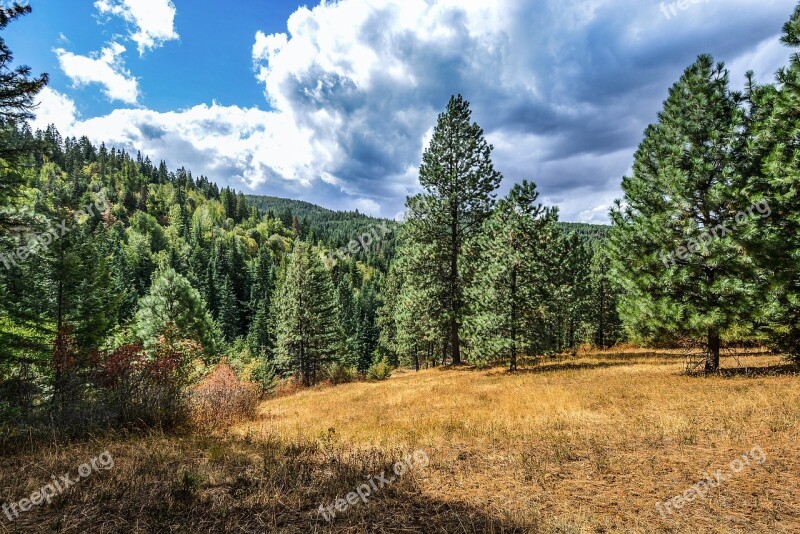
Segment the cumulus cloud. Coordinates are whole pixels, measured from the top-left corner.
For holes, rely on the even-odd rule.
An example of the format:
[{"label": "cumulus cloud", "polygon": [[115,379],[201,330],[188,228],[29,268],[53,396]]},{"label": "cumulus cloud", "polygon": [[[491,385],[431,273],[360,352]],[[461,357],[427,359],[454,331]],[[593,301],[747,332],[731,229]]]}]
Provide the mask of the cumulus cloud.
[{"label": "cumulus cloud", "polygon": [[102,86],[104,94],[112,101],[117,100],[129,104],[135,104],[138,99],[139,91],[138,82],[125,67],[122,55],[126,50],[124,46],[118,43],[112,42],[100,52],[85,56],[72,53],[62,48],[55,49],[61,69],[72,81],[75,86],[82,86],[95,83]]},{"label": "cumulus cloud", "polygon": [[[134,147],[217,180],[264,193],[298,197],[335,208],[359,209],[388,216],[401,212],[405,195],[418,192],[417,166],[433,125],[452,94],[461,93],[472,103],[473,115],[495,147],[494,160],[508,183],[527,177],[537,182],[544,200],[560,205],[563,220],[602,221],[619,188],[620,178],[630,170],[633,153],[647,124],[654,120],[668,89],[699,53],[709,52],[732,65],[734,84],[742,85],[744,71],[754,69],[765,82],[790,54],[777,43],[779,30],[792,11],[785,0],[762,0],[755,11],[750,0],[701,2],[667,20],[656,4],[627,0],[342,0],[298,9],[288,20],[287,33],[256,33],[252,50],[255,79],[262,84],[270,110],[202,105],[167,114],[144,110],[117,110],[106,116],[72,123],[73,131],[86,133],[94,139]],[[129,3],[98,0],[97,4],[123,6]]]},{"label": "cumulus cloud", "polygon": [[38,129],[45,130],[50,124],[54,124],[60,131],[65,132],[70,131],[74,128],[78,115],[75,103],[67,96],[46,86],[37,97],[36,118],[30,122],[31,127],[34,131]]},{"label": "cumulus cloud", "polygon": [[[629,169],[633,152],[646,125],[653,120],[669,86],[699,53],[711,51],[722,59],[738,59],[756,69],[773,59],[780,27],[789,14],[785,1],[764,0],[756,13],[748,0],[699,4],[668,21],[657,6],[632,0],[478,0],[467,3],[457,0],[344,0],[296,10],[288,22],[288,32],[269,35],[258,32],[253,49],[257,80],[263,83],[269,103],[279,112],[291,112],[296,124],[310,130],[312,142],[330,154],[327,170],[351,192],[389,200],[416,191],[415,173],[426,135],[451,94],[462,93],[472,104],[475,119],[483,126],[490,141],[496,145],[495,162],[509,179],[533,178],[548,197],[560,200],[565,218],[595,220],[617,192],[621,176]],[[774,43],[770,50],[758,52],[757,43]]]},{"label": "cumulus cloud", "polygon": [[148,49],[157,48],[167,41],[180,39],[175,29],[176,8],[171,0],[98,0],[93,4],[100,14],[118,16],[127,22],[131,27],[129,35],[130,39],[137,43],[140,56]]}]

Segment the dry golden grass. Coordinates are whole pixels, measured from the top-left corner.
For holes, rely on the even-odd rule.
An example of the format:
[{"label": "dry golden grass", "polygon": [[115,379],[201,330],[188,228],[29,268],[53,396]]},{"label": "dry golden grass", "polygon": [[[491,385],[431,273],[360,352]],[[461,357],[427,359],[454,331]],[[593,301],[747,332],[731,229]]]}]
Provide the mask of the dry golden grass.
[{"label": "dry golden grass", "polygon": [[[55,474],[63,473],[108,448],[117,462],[114,470],[94,476],[49,507],[37,507],[12,524],[0,516],[0,532],[20,531],[251,532],[800,532],[800,375],[775,356],[748,357],[742,362],[760,372],[751,375],[733,371],[709,378],[683,376],[683,358],[677,353],[634,352],[627,354],[589,354],[543,364],[512,375],[503,370],[445,369],[397,373],[388,381],[312,389],[262,403],[257,420],[236,426],[226,437],[179,436],[107,437],[67,446],[46,445],[35,451],[0,457],[0,498],[5,502],[24,497]],[[383,470],[395,460],[420,448],[431,461],[328,525],[316,512],[320,504],[329,504]],[[766,452],[766,464],[750,466],[700,499],[665,517],[659,515],[654,503],[679,495],[710,473],[723,469],[757,445]]]}]

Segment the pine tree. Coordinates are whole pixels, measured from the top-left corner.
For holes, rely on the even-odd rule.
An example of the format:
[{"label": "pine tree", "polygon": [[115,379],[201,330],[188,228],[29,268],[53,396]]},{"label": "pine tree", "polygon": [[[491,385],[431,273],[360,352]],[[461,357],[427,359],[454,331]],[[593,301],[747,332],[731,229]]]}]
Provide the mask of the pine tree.
[{"label": "pine tree", "polygon": [[376,324],[379,333],[378,346],[377,350],[380,358],[395,367],[400,365],[399,357],[401,349],[398,343],[398,337],[396,317],[398,313],[397,305],[400,293],[400,281],[395,262],[389,267],[389,271],[383,279],[383,283],[379,295],[379,303],[376,315]]},{"label": "pine tree", "polygon": [[134,318],[134,331],[139,338],[149,350],[156,346],[160,337],[168,326],[172,325],[180,338],[199,342],[208,356],[217,356],[220,333],[197,290],[190,285],[189,281],[170,267],[156,274],[148,294],[140,301],[138,310]]},{"label": "pine tree", "polygon": [[424,152],[420,169],[420,184],[427,192],[407,201],[409,212],[406,235],[408,247],[427,247],[430,255],[426,257],[416,256],[422,261],[419,267],[427,271],[426,275],[435,278],[440,291],[435,297],[444,316],[436,319],[446,322],[451,361],[456,365],[461,363],[461,326],[465,316],[464,292],[472,273],[471,265],[462,261],[464,253],[464,245],[480,231],[483,221],[490,215],[494,201],[494,193],[501,180],[501,174],[495,170],[491,160],[492,146],[488,144],[480,127],[471,121],[471,111],[468,103],[460,96],[451,98],[446,111],[440,115],[429,146]]},{"label": "pine tree", "polygon": [[[797,193],[800,183],[800,147],[797,142],[800,131],[800,117],[797,112],[800,107],[800,56],[793,54],[789,65],[778,72],[777,78],[778,86],[757,86],[749,72],[746,96],[749,106],[745,135],[749,141],[745,158],[747,169],[746,176],[751,178],[741,185],[757,209],[759,216],[749,218],[746,228],[737,236],[756,261],[762,283],[759,293],[769,297],[765,304],[755,309],[765,309],[765,313],[759,319],[766,326],[767,333],[774,347],[800,361],[800,257],[797,253],[800,248],[800,198]],[[782,43],[796,50],[800,47],[800,4],[783,28]]]},{"label": "pine tree", "polygon": [[707,351],[706,371],[718,370],[721,339],[727,330],[746,320],[748,295],[753,291],[747,273],[747,263],[729,230],[736,227],[736,213],[747,206],[737,194],[737,154],[740,150],[738,132],[742,125],[740,108],[728,87],[728,75],[722,64],[715,65],[710,56],[700,56],[671,89],[657,123],[648,127],[643,141],[636,153],[633,176],[623,179],[624,201],[612,211],[611,253],[614,277],[624,289],[619,311],[631,336],[641,340],[674,339],[684,337],[703,342]]},{"label": "pine tree", "polygon": [[591,254],[583,238],[577,232],[562,233],[552,249],[552,260],[546,270],[549,274],[551,293],[548,310],[550,328],[548,333],[549,343],[547,349],[560,353],[565,350],[575,351],[578,344],[587,338],[587,326],[588,308],[590,301],[590,275],[589,271]]},{"label": "pine tree", "polygon": [[476,352],[475,359],[483,363],[504,357],[512,372],[517,369],[518,356],[526,348],[526,340],[532,338],[533,331],[544,319],[546,304],[550,297],[545,276],[546,270],[545,255],[558,235],[555,227],[556,211],[535,203],[538,197],[535,184],[524,181],[515,185],[506,198],[499,202],[494,214],[486,222],[483,230],[473,247],[475,251],[468,261],[477,261],[479,267],[467,294],[474,312],[469,321],[470,344]]},{"label": "pine tree", "polygon": [[[7,124],[32,118],[35,105],[34,97],[47,85],[48,75],[44,74],[37,78],[31,76],[31,69],[26,66],[20,66],[15,69],[10,68],[13,61],[13,54],[2,38],[0,38],[0,122]],[[5,30],[10,23],[32,11],[30,6],[15,2],[11,7],[0,8],[0,31]],[[0,155],[4,159],[10,159],[10,155],[6,151],[14,146],[3,146]]]},{"label": "pine tree", "polygon": [[319,381],[321,368],[327,363],[335,361],[341,346],[341,334],[334,290],[330,275],[319,256],[307,243],[297,242],[288,262],[285,272],[278,285],[274,300],[274,314],[277,318],[276,333],[276,353],[278,362],[284,369],[294,373],[301,379],[304,385],[313,385]]},{"label": "pine tree", "polygon": [[221,282],[217,287],[218,309],[217,322],[224,337],[227,342],[232,343],[238,336],[240,323],[236,298],[230,278],[227,274],[221,277]]},{"label": "pine tree", "polygon": [[616,310],[620,295],[619,288],[610,275],[611,264],[607,249],[601,245],[595,252],[592,258],[590,268],[590,283],[591,337],[593,345],[600,348],[608,348],[622,340],[622,325],[618,314]]},{"label": "pine tree", "polygon": [[[400,365],[413,365],[418,371],[423,361],[435,361],[437,351],[445,352],[447,348],[446,338],[448,329],[446,309],[442,307],[446,304],[446,264],[433,262],[432,251],[436,245],[416,242],[405,237],[411,226],[407,223],[400,230],[400,244],[396,260],[391,266],[398,285],[396,303],[392,306],[394,327],[395,331],[392,348],[397,354]],[[412,209],[417,205],[415,200],[411,200]]]},{"label": "pine tree", "polygon": [[375,362],[375,357],[377,350],[379,333],[376,321],[378,302],[377,295],[376,278],[366,281],[357,294],[355,301],[355,306],[357,314],[356,344],[357,350],[357,369],[364,374]]},{"label": "pine tree", "polygon": [[358,334],[359,321],[354,285],[350,276],[345,273],[340,279],[336,287],[336,295],[338,314],[344,339],[343,354],[341,354],[342,363],[347,366],[353,368],[357,368],[359,357]]},{"label": "pine tree", "polygon": [[271,355],[274,345],[274,323],[270,314],[270,308],[276,284],[277,272],[270,250],[266,246],[262,246],[252,269],[251,295],[249,305],[253,318],[248,334],[248,345],[252,355]]},{"label": "pine tree", "polygon": [[[30,68],[26,66],[12,67],[13,53],[0,36],[0,236],[6,233],[8,229],[24,221],[10,208],[18,201],[19,193],[23,180],[19,167],[23,159],[30,156],[33,151],[33,144],[17,134],[17,128],[22,121],[32,118],[35,105],[35,97],[47,85],[48,77],[45,73],[38,78],[32,77]],[[0,31],[4,30],[13,21],[31,12],[31,7],[16,2],[10,7],[0,8]],[[2,238],[0,238],[0,253],[4,252]]]}]

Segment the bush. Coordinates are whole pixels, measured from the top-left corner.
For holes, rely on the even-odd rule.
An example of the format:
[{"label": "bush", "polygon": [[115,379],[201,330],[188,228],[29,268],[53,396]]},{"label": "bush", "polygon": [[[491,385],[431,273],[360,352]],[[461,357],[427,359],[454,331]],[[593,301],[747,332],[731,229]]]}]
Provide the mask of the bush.
[{"label": "bush", "polygon": [[200,361],[203,354],[202,347],[197,342],[180,339],[174,329],[170,324],[158,341],[155,352],[148,354],[141,344],[123,345],[112,352],[97,354],[99,371],[97,382],[104,388],[108,404],[120,422],[130,424],[144,424],[148,426],[171,427],[178,425],[184,420],[186,413],[185,401],[187,388],[197,381],[197,370],[193,364]]},{"label": "bush", "polygon": [[189,408],[189,416],[191,423],[200,428],[209,430],[226,426],[251,418],[255,415],[258,404],[261,398],[259,386],[251,382],[242,381],[224,360],[202,381],[190,391],[188,402]]},{"label": "bush", "polygon": [[391,377],[392,370],[391,366],[385,361],[381,360],[371,366],[367,372],[367,379],[377,381],[382,381],[387,379]]},{"label": "bush", "polygon": [[352,367],[346,365],[338,362],[335,362],[324,367],[322,371],[322,379],[330,382],[331,384],[336,385],[352,382],[356,380],[357,376],[357,370]]},{"label": "bush", "polygon": [[267,355],[264,351],[254,356],[240,337],[233,348],[228,363],[241,380],[248,382],[252,382],[258,385],[262,397],[273,396],[279,381],[274,363],[269,360]]}]

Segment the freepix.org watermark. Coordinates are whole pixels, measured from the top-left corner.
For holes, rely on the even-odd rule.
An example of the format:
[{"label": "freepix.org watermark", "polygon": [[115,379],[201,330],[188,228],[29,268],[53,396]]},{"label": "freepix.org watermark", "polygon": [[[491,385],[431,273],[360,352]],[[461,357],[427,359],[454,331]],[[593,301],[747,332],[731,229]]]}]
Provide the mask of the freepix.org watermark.
[{"label": "freepix.org watermark", "polygon": [[734,218],[733,224],[726,222],[706,231],[696,239],[692,239],[687,242],[685,246],[679,247],[671,253],[666,253],[662,254],[661,259],[666,268],[676,265],[676,258],[679,260],[686,260],[690,254],[695,254],[699,252],[707,252],[709,244],[716,239],[723,238],[730,233],[737,227],[757,217],[766,218],[772,214],[771,209],[767,201],[764,200],[753,203],[747,210],[740,211]]},{"label": "freepix.org watermark", "polygon": [[79,466],[77,472],[77,477],[68,473],[59,477],[53,476],[51,482],[43,486],[28,497],[12,504],[3,504],[2,511],[10,521],[14,521],[21,512],[26,512],[43,503],[50,504],[54,498],[63,493],[83,479],[87,478],[101,470],[111,470],[114,466],[114,460],[109,452],[105,451],[97,457]]},{"label": "freepix.org watermark", "polygon": [[660,4],[660,10],[664,17],[668,20],[677,15],[679,10],[684,11],[688,10],[691,6],[703,3],[707,3],[711,0],[678,0],[670,3],[662,2]]},{"label": "freepix.org watermark", "polygon": [[673,508],[679,510],[698,499],[704,500],[708,492],[734,477],[747,467],[752,467],[753,463],[760,465],[766,463],[766,454],[760,446],[754,446],[751,451],[735,459],[729,464],[727,470],[717,470],[713,476],[708,473],[704,473],[704,478],[679,495],[665,501],[656,503],[655,506],[663,518],[673,513]]},{"label": "freepix.org watermark", "polygon": [[319,511],[326,521],[331,522],[336,516],[337,511],[342,515],[351,507],[356,505],[360,502],[366,504],[370,497],[385,487],[390,485],[403,475],[417,467],[425,467],[430,463],[427,454],[420,449],[394,464],[393,469],[393,475],[387,478],[385,471],[379,475],[371,477],[369,481],[361,485],[354,491],[347,494],[344,498],[340,498],[328,506],[320,505]]},{"label": "freepix.org watermark", "polygon": [[328,253],[327,258],[330,265],[335,265],[338,260],[347,260],[353,255],[361,251],[368,253],[372,245],[379,242],[392,232],[392,228],[385,222],[372,228],[357,238],[350,241],[346,247],[340,247],[337,251]]},{"label": "freepix.org watermark", "polygon": [[[66,218],[54,226],[48,222],[49,227],[46,231],[39,233],[32,233],[28,234],[28,243],[13,250],[7,255],[0,253],[0,261],[8,270],[13,266],[18,266],[17,262],[23,262],[31,256],[46,251],[53,242],[65,236],[74,229],[70,222],[70,218]],[[102,192],[98,194],[98,200],[93,204],[88,204],[83,210],[75,211],[72,218],[74,223],[78,223],[83,214],[94,217],[96,208],[98,213],[102,213],[109,208],[109,203]]]}]

